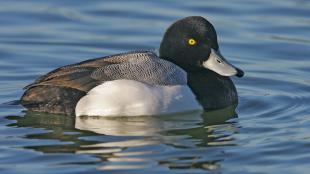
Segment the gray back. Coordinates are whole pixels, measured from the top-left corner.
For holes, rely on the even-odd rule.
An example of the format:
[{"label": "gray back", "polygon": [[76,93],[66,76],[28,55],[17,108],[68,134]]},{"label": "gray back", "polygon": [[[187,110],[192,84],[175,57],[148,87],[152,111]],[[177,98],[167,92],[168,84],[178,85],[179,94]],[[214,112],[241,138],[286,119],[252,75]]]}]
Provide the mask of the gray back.
[{"label": "gray back", "polygon": [[95,70],[91,75],[92,78],[101,81],[107,81],[121,79],[125,79],[134,80],[146,83],[152,85],[187,85],[187,75],[185,71],[176,65],[168,61],[158,58],[155,53],[151,52],[138,52],[136,53],[130,53],[126,58],[126,54],[122,55],[122,61],[115,64],[104,66]]}]

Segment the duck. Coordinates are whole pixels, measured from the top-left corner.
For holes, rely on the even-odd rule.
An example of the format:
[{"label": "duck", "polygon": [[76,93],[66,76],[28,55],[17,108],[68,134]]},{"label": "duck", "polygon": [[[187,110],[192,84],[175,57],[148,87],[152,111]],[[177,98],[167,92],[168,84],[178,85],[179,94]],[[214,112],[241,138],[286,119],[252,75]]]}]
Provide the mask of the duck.
[{"label": "duck", "polygon": [[127,52],[88,60],[60,67],[40,77],[25,87],[25,91],[20,100],[21,105],[31,111],[74,116],[127,116],[160,115],[176,113],[219,109],[238,104],[238,96],[236,88],[229,76],[235,76],[240,77],[244,76],[244,72],[227,61],[220,52],[215,28],[208,20],[200,16],[189,16],[176,21],[165,32],[159,47],[159,55],[152,51],[147,50]]}]

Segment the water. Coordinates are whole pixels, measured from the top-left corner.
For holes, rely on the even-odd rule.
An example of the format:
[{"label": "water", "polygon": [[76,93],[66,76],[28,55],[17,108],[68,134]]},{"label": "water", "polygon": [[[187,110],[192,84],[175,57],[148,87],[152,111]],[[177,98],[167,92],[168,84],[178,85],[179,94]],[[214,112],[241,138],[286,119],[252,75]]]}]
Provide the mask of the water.
[{"label": "water", "polygon": [[[203,1],[197,0],[185,1],[144,1],[140,0],[124,1],[36,1],[11,1],[1,1],[0,10],[0,104],[0,138],[0,172],[4,174],[27,173],[32,174],[41,173],[186,173],[307,173],[310,168],[310,113],[309,109],[310,97],[310,31],[310,2],[306,0],[281,0],[277,1],[257,0],[250,1],[240,0]],[[193,113],[164,117],[144,117],[111,119],[85,118],[78,119],[27,112],[19,105],[12,105],[11,101],[19,99],[23,92],[22,88],[39,76],[57,67],[91,58],[139,49],[156,49],[166,28],[177,19],[193,15],[199,15],[208,18],[215,26],[218,32],[221,50],[224,56],[246,71],[246,77],[239,79],[233,78],[239,93],[240,102],[236,112],[229,109],[201,114]]]}]

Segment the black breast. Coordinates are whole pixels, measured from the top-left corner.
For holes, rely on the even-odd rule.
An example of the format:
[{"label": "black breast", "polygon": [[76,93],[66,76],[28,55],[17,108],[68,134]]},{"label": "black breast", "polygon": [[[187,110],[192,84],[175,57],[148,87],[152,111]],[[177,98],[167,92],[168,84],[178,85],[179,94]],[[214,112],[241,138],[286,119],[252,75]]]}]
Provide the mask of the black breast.
[{"label": "black breast", "polygon": [[224,108],[238,103],[238,97],[236,89],[231,79],[228,77],[221,76],[211,71],[207,70],[206,71],[202,71],[198,72],[188,73],[188,84],[194,93],[196,95],[197,99],[204,108],[210,110]]}]

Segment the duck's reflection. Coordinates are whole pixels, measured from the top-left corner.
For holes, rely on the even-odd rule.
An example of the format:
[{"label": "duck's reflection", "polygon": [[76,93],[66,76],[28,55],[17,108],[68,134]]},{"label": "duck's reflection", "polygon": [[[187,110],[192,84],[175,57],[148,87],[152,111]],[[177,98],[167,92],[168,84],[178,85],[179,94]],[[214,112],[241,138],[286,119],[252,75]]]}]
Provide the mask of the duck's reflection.
[{"label": "duck's reflection", "polygon": [[68,117],[53,115],[29,112],[23,117],[7,117],[10,119],[17,120],[17,122],[8,126],[29,127],[44,128],[48,130],[45,134],[41,132],[37,134],[25,135],[24,138],[37,139],[55,139],[61,142],[71,142],[65,144],[61,143],[48,145],[25,146],[24,148],[28,148],[47,153],[61,152],[81,154],[89,154],[94,155],[101,159],[98,169],[144,168],[157,166],[155,168],[197,168],[210,170],[215,167],[219,166],[219,162],[226,158],[222,152],[224,147],[228,145],[234,145],[231,136],[236,130],[234,124],[225,121],[237,116],[233,106],[225,109],[203,113],[196,112],[190,113],[154,117],[121,117],[115,118],[93,117]]},{"label": "duck's reflection", "polygon": [[93,132],[100,134],[108,135],[123,136],[151,136],[173,131],[194,129],[195,128],[202,128],[207,126],[214,125],[222,124],[226,121],[237,116],[234,109],[236,107],[232,106],[224,109],[211,111],[202,113],[200,112],[191,112],[187,113],[170,115],[158,116],[151,116],[129,117],[90,117],[84,116],[80,117],[76,117],[75,124],[75,128],[81,130],[85,130]]},{"label": "duck's reflection", "polygon": [[86,130],[94,132],[100,134],[122,136],[150,136],[157,135],[161,132],[164,132],[169,130],[180,129],[180,128],[185,129],[191,128],[202,121],[201,112],[193,112],[191,113],[174,115],[164,116],[151,116],[129,117],[77,117],[76,119],[75,128],[82,130]]}]

